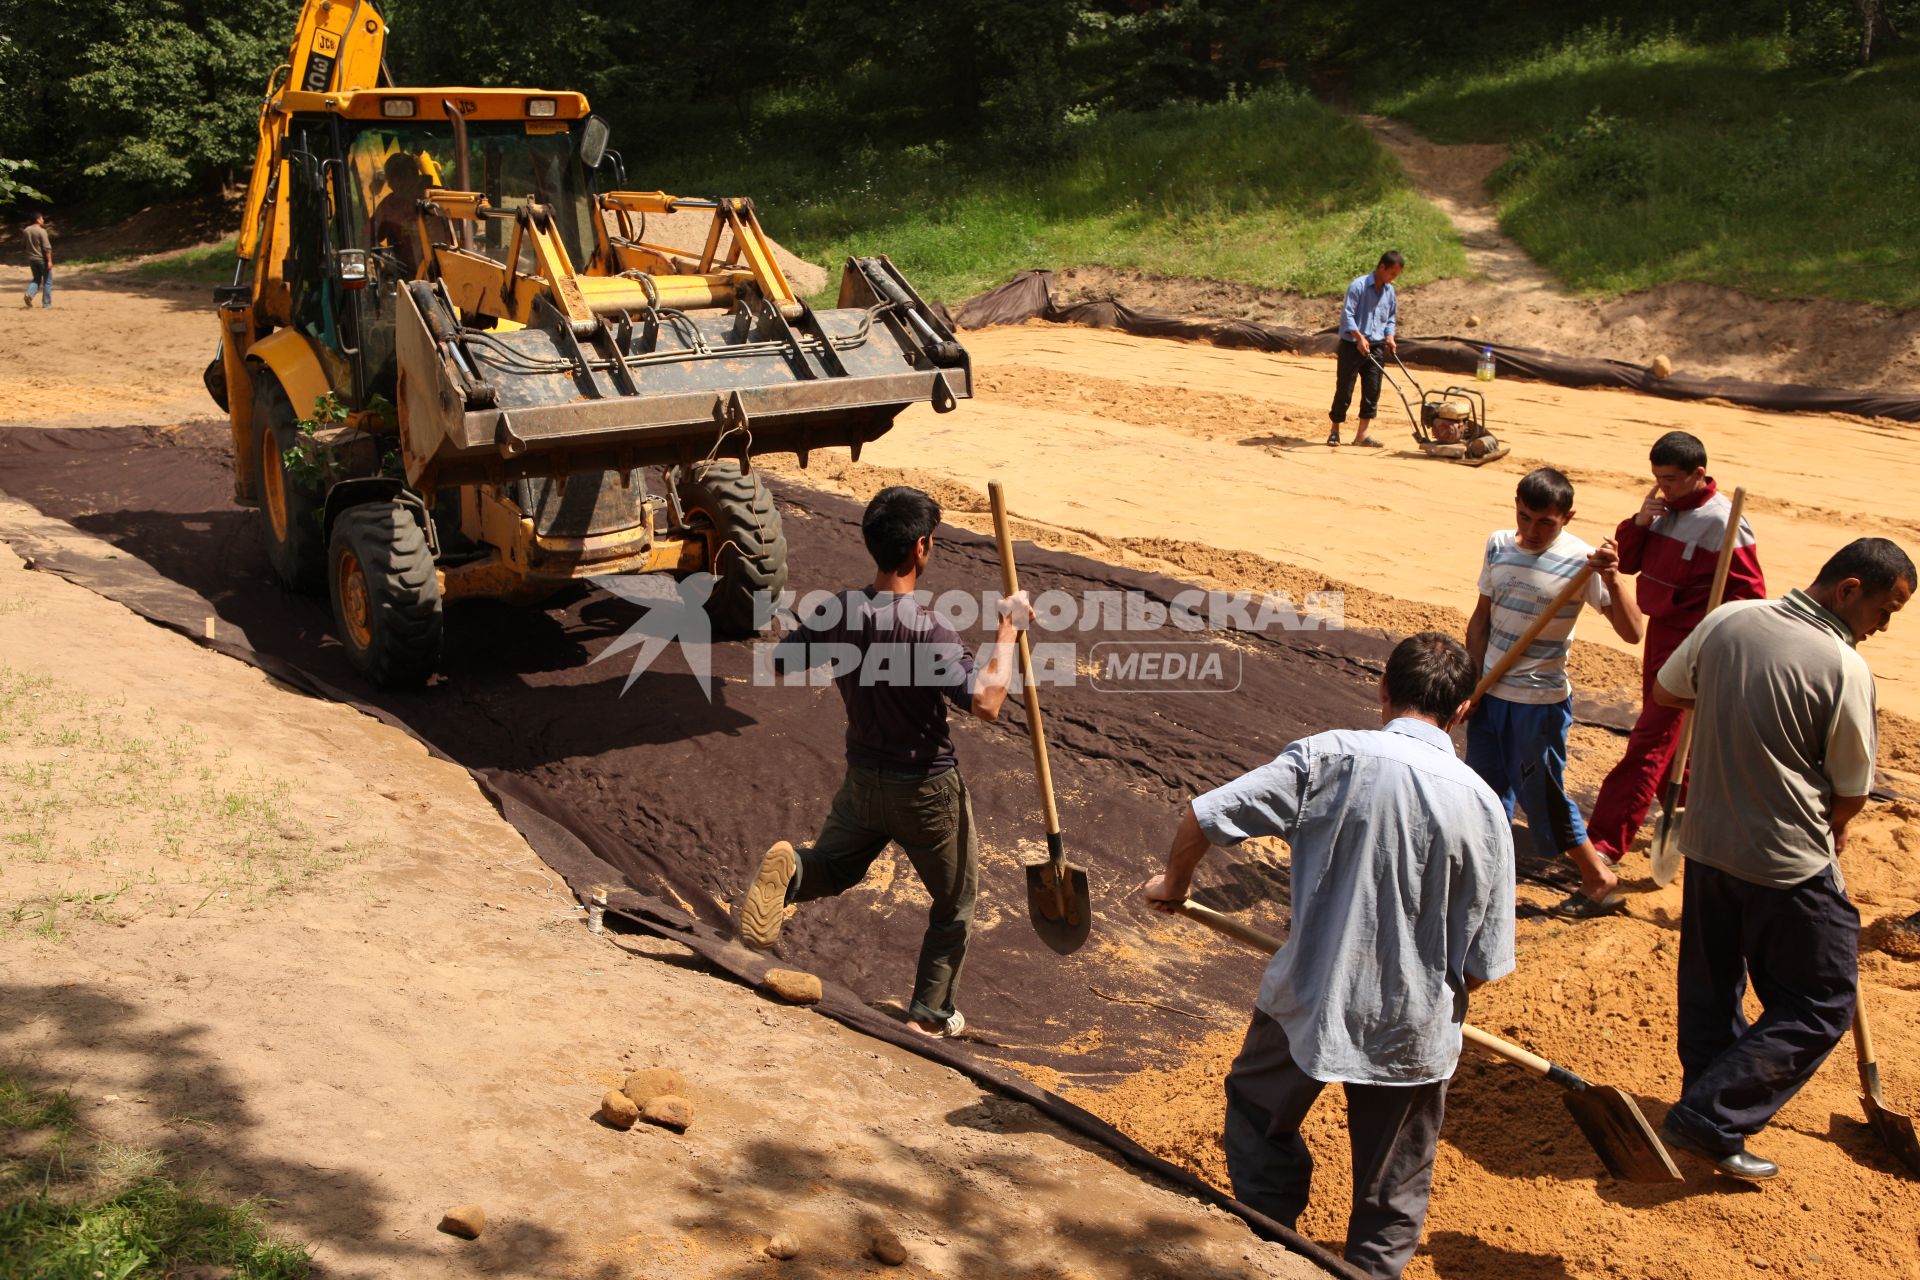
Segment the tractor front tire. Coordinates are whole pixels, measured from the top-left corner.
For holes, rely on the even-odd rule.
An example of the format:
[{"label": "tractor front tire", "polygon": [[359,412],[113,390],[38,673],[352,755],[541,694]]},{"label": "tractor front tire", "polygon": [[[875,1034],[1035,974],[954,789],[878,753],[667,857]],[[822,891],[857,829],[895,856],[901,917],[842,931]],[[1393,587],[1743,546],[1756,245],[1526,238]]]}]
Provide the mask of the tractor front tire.
[{"label": "tractor front tire", "polygon": [[771,618],[771,607],[787,581],[787,547],[781,517],[770,492],[757,472],[745,473],[737,462],[726,460],[695,465],[682,474],[679,486],[681,505],[691,526],[712,538],[711,570],[717,580],[705,607],[717,634],[729,637],[751,637]]},{"label": "tractor front tire", "polygon": [[347,508],[335,521],[328,551],[329,580],[337,633],[356,672],[382,690],[417,688],[425,682],[438,664],[443,628],[443,608],[432,553],[414,512],[398,503],[381,502]]},{"label": "tractor front tire", "polygon": [[317,486],[299,482],[286,468],[285,453],[298,443],[297,420],[289,400],[277,378],[263,370],[256,375],[252,416],[256,431],[257,490],[259,494],[263,549],[277,576],[288,589],[316,595],[325,586],[327,570],[321,515],[325,498]]}]

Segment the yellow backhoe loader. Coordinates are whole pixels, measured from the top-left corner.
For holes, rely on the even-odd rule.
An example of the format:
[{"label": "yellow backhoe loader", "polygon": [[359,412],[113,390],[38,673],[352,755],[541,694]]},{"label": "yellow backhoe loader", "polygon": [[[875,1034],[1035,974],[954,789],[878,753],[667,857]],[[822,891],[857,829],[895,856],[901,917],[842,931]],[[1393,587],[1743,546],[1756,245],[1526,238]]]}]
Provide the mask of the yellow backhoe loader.
[{"label": "yellow backhoe loader", "polygon": [[[970,361],[951,330],[884,257],[848,259],[834,309],[816,309],[794,293],[750,202],[631,191],[605,124],[574,91],[393,85],[384,68],[385,20],[367,3],[306,0],[287,60],[268,80],[233,285],[215,291],[222,338],[206,384],[231,420],[237,498],[257,506],[272,568],[289,588],[330,591],[339,637],[356,669],[381,688],[421,685],[435,669],[445,604],[468,596],[537,604],[576,579],[641,572],[715,575],[708,611],[721,634],[748,634],[764,624],[787,573],[781,518],[751,458],[849,445],[855,455],[912,403],[947,412],[972,392]],[[700,250],[648,242],[646,217],[692,210],[712,220]],[[663,494],[648,492],[649,467],[667,468]]]}]

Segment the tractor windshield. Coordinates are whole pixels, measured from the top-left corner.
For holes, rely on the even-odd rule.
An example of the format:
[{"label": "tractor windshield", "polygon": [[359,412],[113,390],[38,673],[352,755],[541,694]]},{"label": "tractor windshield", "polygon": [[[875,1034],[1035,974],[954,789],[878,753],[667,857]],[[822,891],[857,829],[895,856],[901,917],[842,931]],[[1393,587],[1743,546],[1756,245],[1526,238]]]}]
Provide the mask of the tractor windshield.
[{"label": "tractor windshield", "polygon": [[[420,252],[414,204],[429,187],[456,188],[458,180],[452,126],[444,121],[384,122],[361,129],[350,142],[347,154],[354,244],[367,248],[391,246],[409,276],[418,269]],[[588,198],[571,139],[563,123],[548,120],[468,123],[468,181],[497,209],[512,209],[531,201],[553,206],[566,249],[577,267],[583,268],[594,248]],[[502,260],[511,241],[512,223],[506,219],[486,218],[475,229],[475,249]]]}]

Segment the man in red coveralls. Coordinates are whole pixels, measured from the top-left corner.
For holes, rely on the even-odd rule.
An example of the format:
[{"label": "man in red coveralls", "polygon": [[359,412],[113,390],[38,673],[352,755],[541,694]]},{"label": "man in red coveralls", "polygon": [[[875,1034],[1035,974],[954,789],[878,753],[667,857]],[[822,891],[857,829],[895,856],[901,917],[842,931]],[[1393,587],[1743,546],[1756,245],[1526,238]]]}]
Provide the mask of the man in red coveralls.
[{"label": "man in red coveralls", "polygon": [[[1593,847],[1611,863],[1625,855],[1666,779],[1678,741],[1680,710],[1659,704],[1653,695],[1657,672],[1704,617],[1732,503],[1706,473],[1708,458],[1703,442],[1689,433],[1674,430],[1661,437],[1649,451],[1654,485],[1637,514],[1618,525],[1619,573],[1638,575],[1637,602],[1647,621],[1643,662],[1643,706],[1622,759],[1606,778],[1587,826]],[[1765,586],[1753,532],[1743,517],[1730,565],[1724,599],[1765,599]]]}]

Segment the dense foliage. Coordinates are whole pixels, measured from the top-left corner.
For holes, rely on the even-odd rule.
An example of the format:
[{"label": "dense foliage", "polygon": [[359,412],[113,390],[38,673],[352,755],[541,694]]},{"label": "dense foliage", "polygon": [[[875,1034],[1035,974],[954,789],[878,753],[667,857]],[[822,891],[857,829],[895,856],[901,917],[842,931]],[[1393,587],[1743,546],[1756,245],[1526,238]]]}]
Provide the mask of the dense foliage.
[{"label": "dense foliage", "polygon": [[[1783,34],[1806,63],[1846,64],[1877,53],[1920,22],[1920,0],[1623,0],[1577,6],[1540,5],[1532,0],[1430,0],[1417,6],[1371,0],[803,0],[770,6],[757,0],[553,0],[532,10],[521,0],[387,0],[395,75],[415,83],[524,83],[583,88],[614,121],[630,152],[698,157],[772,150],[831,166],[865,147],[937,146],[1023,168],[1070,152],[1074,121],[1184,102],[1219,102],[1283,77],[1325,88],[1529,51],[1598,21],[1634,32],[1677,31],[1694,39]],[[216,189],[248,164],[258,92],[284,50],[299,5],[285,0],[0,0],[0,204],[43,193],[102,217],[147,200]]]}]

